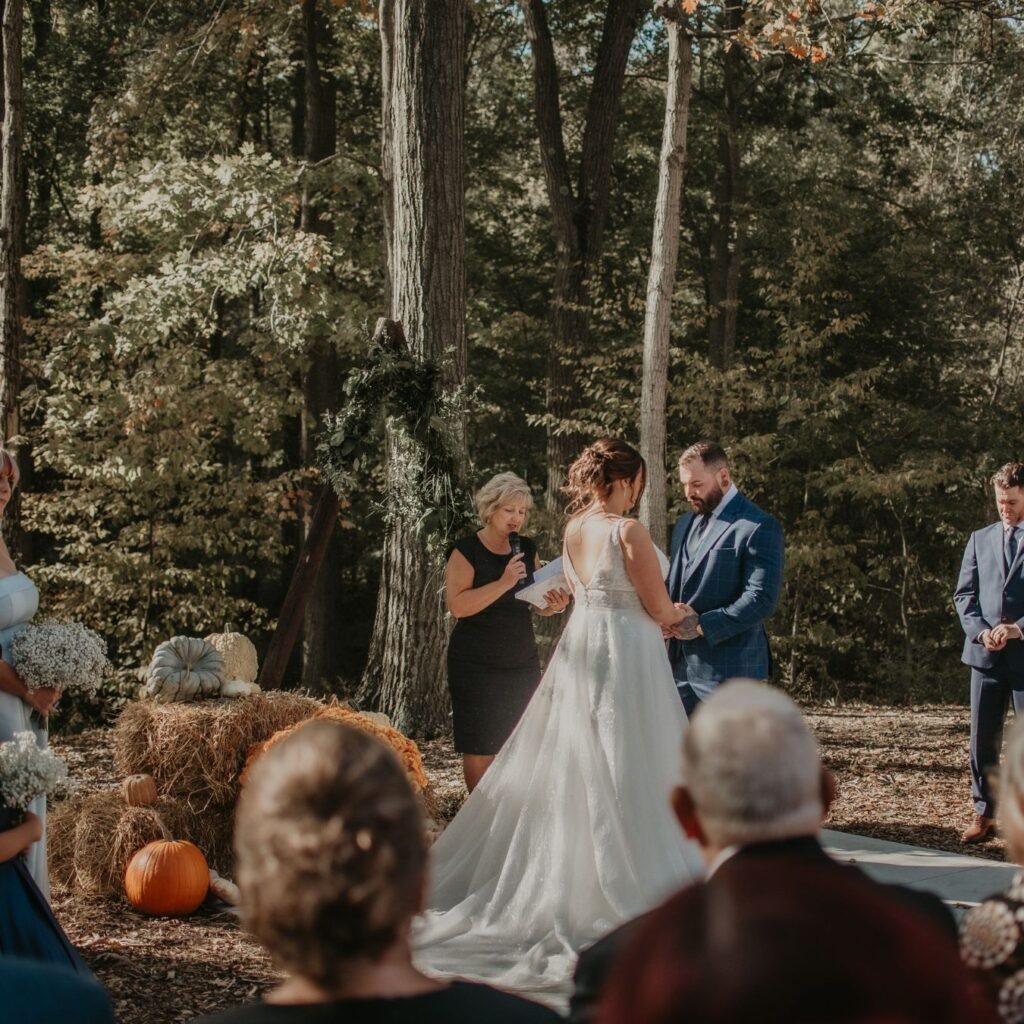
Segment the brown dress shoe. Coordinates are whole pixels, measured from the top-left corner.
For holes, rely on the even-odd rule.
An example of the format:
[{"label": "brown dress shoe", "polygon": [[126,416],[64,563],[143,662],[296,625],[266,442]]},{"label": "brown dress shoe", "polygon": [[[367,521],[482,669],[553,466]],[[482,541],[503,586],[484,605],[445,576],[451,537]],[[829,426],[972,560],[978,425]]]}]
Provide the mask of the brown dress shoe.
[{"label": "brown dress shoe", "polygon": [[995,835],[995,822],[993,818],[977,814],[972,825],[961,834],[961,842],[968,844],[981,842]]}]

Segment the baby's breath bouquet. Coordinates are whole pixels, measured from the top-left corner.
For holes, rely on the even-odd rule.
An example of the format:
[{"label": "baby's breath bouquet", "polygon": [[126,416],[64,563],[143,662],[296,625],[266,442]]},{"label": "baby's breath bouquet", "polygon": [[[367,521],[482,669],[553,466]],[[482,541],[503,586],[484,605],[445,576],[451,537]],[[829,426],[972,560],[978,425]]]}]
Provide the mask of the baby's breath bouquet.
[{"label": "baby's breath bouquet", "polygon": [[30,731],[15,733],[14,739],[0,744],[0,802],[18,815],[23,815],[29,808],[33,800],[41,796],[49,796],[63,790],[67,783],[67,770],[63,761],[53,754],[38,747],[35,735]]},{"label": "baby's breath bouquet", "polygon": [[28,690],[46,687],[89,695],[95,694],[105,674],[110,671],[105,642],[97,633],[78,622],[42,622],[30,623],[14,637],[10,644],[10,661]]}]

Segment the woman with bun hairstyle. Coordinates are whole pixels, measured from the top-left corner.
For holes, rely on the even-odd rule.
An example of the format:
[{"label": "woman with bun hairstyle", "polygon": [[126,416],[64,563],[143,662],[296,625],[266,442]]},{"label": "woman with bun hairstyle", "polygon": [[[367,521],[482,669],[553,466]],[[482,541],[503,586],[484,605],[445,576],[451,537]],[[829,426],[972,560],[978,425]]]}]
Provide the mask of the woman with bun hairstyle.
[{"label": "woman with bun hairstyle", "polygon": [[200,1019],[206,1024],[337,1024],[557,1024],[558,1018],[546,1008],[483,986],[458,982],[446,984],[420,974],[411,961],[407,934],[424,895],[427,852],[422,809],[395,754],[376,738],[338,722],[313,722],[273,747],[258,761],[240,797],[235,822],[235,860],[244,925],[262,944],[285,977],[259,1002]]},{"label": "woman with bun hairstyle", "polygon": [[661,630],[684,628],[693,611],[671,601],[664,583],[668,560],[656,549],[645,527],[628,516],[643,494],[646,468],[637,450],[619,439],[603,439],[589,446],[569,468],[570,517],[564,534],[563,560],[574,598],[574,609],[537,690],[514,731],[475,790],[432,849],[432,883],[425,913],[413,935],[418,963],[428,974],[471,978],[559,1002],[567,995],[578,950],[625,920],[651,908],[702,870],[699,852],[678,832],[667,797],[677,783],[681,740],[685,724]]},{"label": "woman with bun hairstyle", "polygon": [[[482,529],[454,543],[447,562],[445,588],[448,608],[457,622],[450,638],[447,661],[449,689],[452,703],[455,749],[463,755],[463,771],[468,791],[472,792],[521,717],[540,680],[541,670],[531,617],[533,606],[516,598],[516,590],[529,583],[540,562],[533,540],[520,536],[534,502],[527,482],[513,473],[507,471],[491,478],[474,497]],[[550,615],[564,611],[570,595],[557,589],[546,595],[547,606],[537,614]],[[519,551],[513,550],[513,539],[517,538]]]}]

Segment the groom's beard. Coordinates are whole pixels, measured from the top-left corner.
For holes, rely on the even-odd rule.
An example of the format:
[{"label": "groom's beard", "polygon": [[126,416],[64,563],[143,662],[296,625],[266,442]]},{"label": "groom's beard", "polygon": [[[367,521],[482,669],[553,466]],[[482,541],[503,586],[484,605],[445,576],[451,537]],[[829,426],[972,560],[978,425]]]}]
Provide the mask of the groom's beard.
[{"label": "groom's beard", "polygon": [[706,515],[712,513],[718,506],[724,496],[724,491],[716,483],[711,490],[702,498],[695,498],[691,500],[691,505],[698,514]]}]

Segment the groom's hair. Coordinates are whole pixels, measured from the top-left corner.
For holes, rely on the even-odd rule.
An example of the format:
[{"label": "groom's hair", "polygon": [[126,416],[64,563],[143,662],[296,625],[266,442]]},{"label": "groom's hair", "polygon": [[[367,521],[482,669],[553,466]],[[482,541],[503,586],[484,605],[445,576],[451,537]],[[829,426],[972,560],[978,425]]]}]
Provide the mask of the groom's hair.
[{"label": "groom's hair", "polygon": [[779,690],[748,680],[735,680],[720,687],[696,712],[683,740],[683,783],[689,791],[698,818],[709,841],[720,847],[815,834],[824,815],[822,768],[817,744],[797,705]]},{"label": "groom's hair", "polygon": [[1004,490],[1017,487],[1024,487],[1024,464],[1017,462],[1010,462],[999,469],[990,480],[992,484]]},{"label": "groom's hair", "polygon": [[696,461],[702,462],[706,467],[716,469],[723,468],[729,466],[727,454],[724,449],[718,442],[703,440],[690,445],[682,454],[679,460],[680,464]]}]

